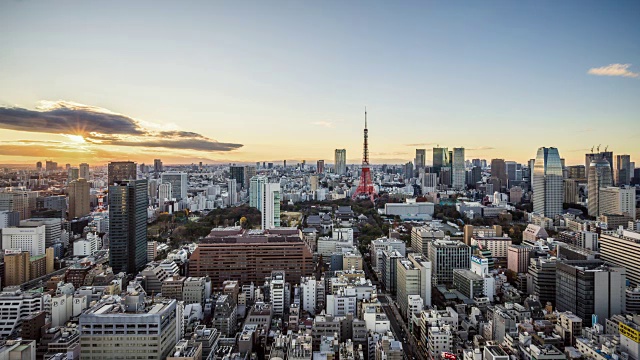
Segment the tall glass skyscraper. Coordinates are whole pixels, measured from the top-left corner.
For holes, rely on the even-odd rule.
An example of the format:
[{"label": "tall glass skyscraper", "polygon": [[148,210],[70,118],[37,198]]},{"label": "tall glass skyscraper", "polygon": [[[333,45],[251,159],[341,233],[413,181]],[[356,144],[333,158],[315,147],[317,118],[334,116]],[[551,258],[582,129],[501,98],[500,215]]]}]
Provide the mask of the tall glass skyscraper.
[{"label": "tall glass skyscraper", "polygon": [[147,180],[125,180],[109,186],[109,243],[110,263],[114,273],[124,272],[129,273],[135,273],[146,265],[147,261],[147,209],[148,205]]},{"label": "tall glass skyscraper", "polygon": [[449,153],[447,148],[443,148],[435,147],[433,150],[433,160],[432,162],[433,172],[440,173],[440,170],[444,167],[449,167]]},{"label": "tall glass skyscraper", "polygon": [[552,148],[541,147],[538,150],[534,165],[533,178],[533,211],[538,214],[548,217],[552,217],[562,214],[563,210],[563,202],[564,194],[562,165],[557,148]]},{"label": "tall glass skyscraper", "polygon": [[593,159],[590,164],[588,174],[588,211],[590,216],[597,216],[602,215],[600,209],[600,189],[607,187],[612,186],[611,166],[607,159],[602,156],[600,156]]},{"label": "tall glass skyscraper", "polygon": [[452,187],[455,189],[463,189],[465,186],[466,175],[465,168],[465,148],[453,148],[452,167]]},{"label": "tall glass skyscraper", "polygon": [[336,174],[341,175],[347,174],[346,173],[346,149],[336,149],[335,152],[334,170]]}]

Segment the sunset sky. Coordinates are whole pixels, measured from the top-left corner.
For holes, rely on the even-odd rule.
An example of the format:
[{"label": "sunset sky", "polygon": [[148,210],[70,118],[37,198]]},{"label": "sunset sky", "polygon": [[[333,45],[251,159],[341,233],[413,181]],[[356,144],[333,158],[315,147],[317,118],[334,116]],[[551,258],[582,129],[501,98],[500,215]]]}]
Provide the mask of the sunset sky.
[{"label": "sunset sky", "polygon": [[334,148],[347,148],[348,162],[360,162],[365,105],[368,109],[371,157],[373,163],[403,163],[414,160],[415,148],[465,147],[467,158],[501,158],[523,162],[535,156],[538,146],[556,146],[568,164],[584,164],[584,154],[594,145],[607,146],[616,154],[628,154],[640,165],[640,1],[483,1],[479,2],[381,1],[19,1],[0,1],[0,164],[54,160],[63,164],[85,162],[97,164],[126,159],[148,163],[159,157],[166,163],[279,161],[283,159],[333,162]]}]

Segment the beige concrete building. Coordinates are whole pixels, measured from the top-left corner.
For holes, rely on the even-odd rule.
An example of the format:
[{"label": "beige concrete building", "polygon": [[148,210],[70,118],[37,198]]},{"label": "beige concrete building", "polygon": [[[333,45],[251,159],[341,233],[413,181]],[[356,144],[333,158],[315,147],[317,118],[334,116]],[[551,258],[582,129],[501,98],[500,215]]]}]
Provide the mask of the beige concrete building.
[{"label": "beige concrete building", "polygon": [[68,187],[69,203],[69,219],[79,218],[88,215],[90,212],[90,185],[86,179],[81,178],[71,182]]}]

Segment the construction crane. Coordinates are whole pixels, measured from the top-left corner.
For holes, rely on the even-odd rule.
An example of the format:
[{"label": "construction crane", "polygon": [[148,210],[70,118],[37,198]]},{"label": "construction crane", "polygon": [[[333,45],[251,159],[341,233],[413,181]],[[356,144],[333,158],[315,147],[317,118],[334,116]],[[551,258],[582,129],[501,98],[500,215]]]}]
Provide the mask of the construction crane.
[{"label": "construction crane", "polygon": [[594,146],[592,146],[591,150],[591,154],[592,152],[593,154]]},{"label": "construction crane", "polygon": [[597,152],[599,153],[600,152],[599,148],[600,150],[600,145],[601,145],[600,143],[597,147]]},{"label": "construction crane", "polygon": [[608,148],[608,144],[605,148],[604,152],[607,152]]}]

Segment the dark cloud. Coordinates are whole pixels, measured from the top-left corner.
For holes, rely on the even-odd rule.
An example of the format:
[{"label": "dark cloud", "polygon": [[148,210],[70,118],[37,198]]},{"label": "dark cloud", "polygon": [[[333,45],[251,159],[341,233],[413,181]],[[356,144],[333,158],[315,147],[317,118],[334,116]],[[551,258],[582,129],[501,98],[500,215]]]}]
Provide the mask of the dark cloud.
[{"label": "dark cloud", "polygon": [[160,139],[156,140],[130,141],[121,141],[117,140],[108,143],[111,145],[122,146],[131,146],[160,148],[185,149],[203,151],[229,151],[237,149],[243,146],[242,144],[222,143],[204,138],[204,139],[197,138],[191,139],[164,140]]},{"label": "dark cloud", "polygon": [[34,110],[16,107],[0,107],[0,129],[14,130],[19,131],[83,136],[87,142],[95,144],[123,146],[197,150],[198,151],[230,151],[240,148],[243,144],[222,143],[194,132],[173,130],[169,131],[155,131],[146,129],[137,121],[127,116],[114,113],[105,109],[75,103],[59,101],[60,102],[45,102],[43,106]]},{"label": "dark cloud", "polygon": [[44,133],[86,135],[93,133],[105,133],[133,135],[142,135],[146,132],[132,119],[122,115],[99,111],[99,109],[86,106],[79,106],[64,102],[58,102],[52,107],[45,110],[33,110],[15,107],[0,107],[0,128],[12,130]]}]

